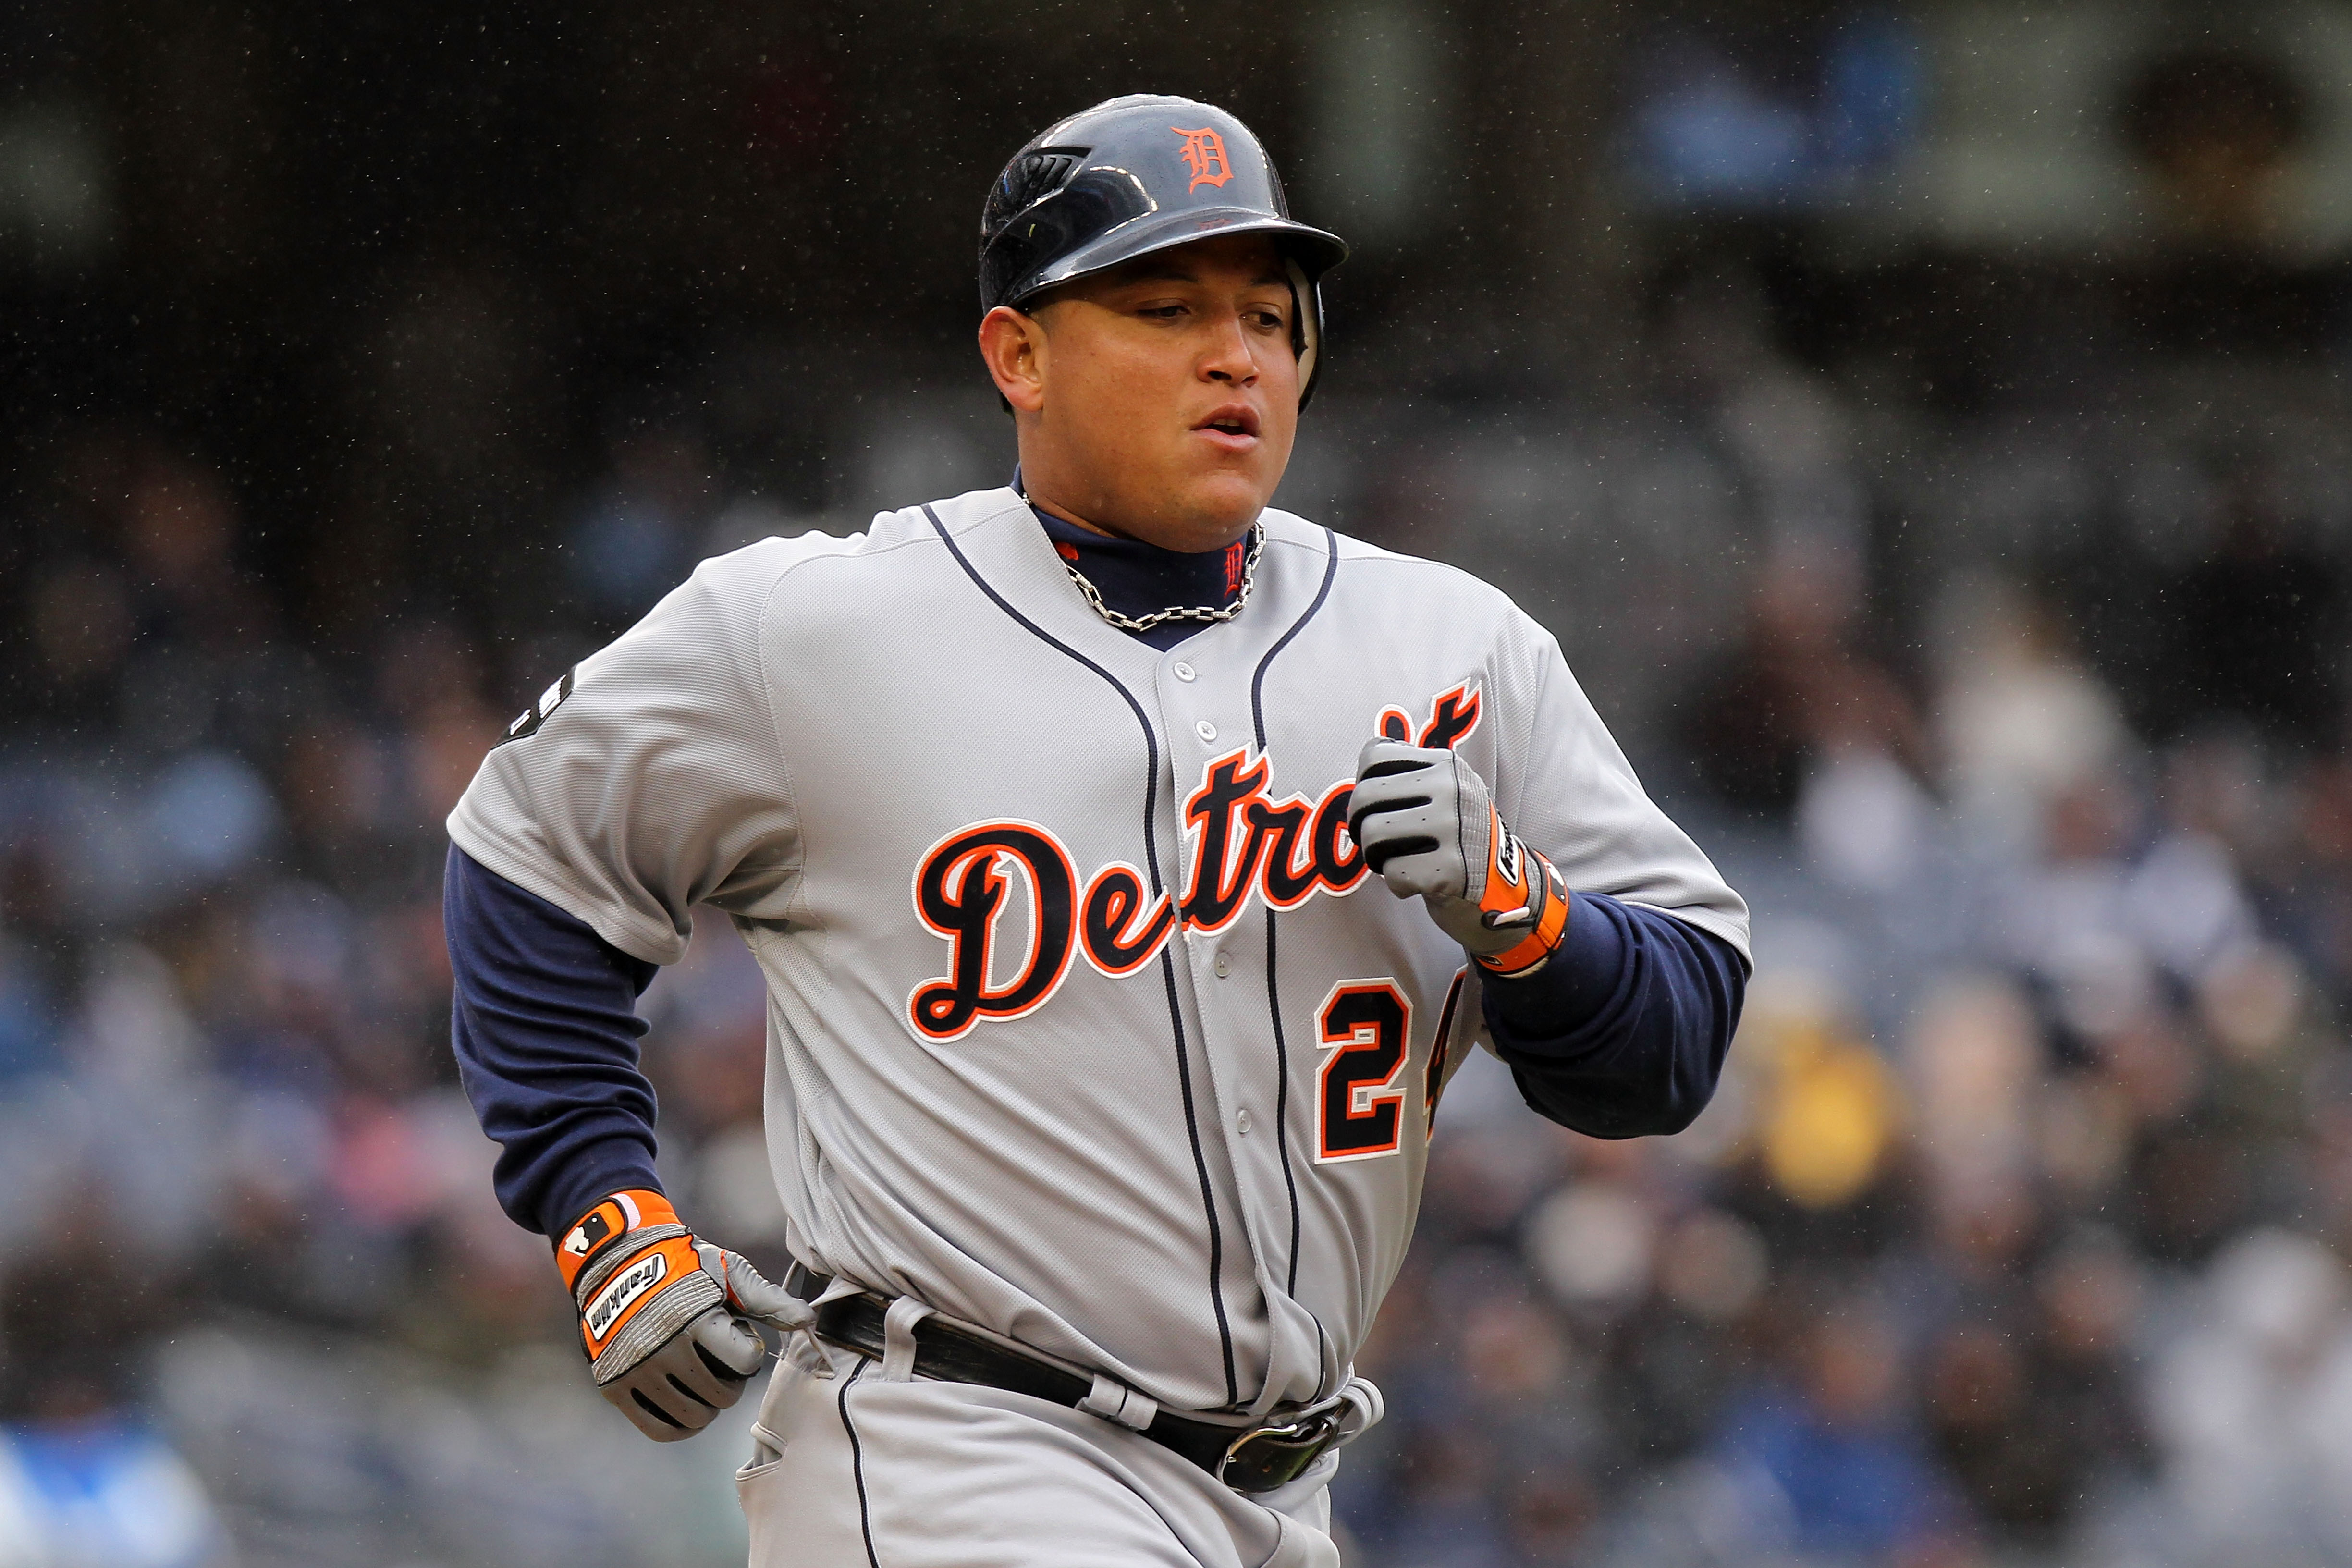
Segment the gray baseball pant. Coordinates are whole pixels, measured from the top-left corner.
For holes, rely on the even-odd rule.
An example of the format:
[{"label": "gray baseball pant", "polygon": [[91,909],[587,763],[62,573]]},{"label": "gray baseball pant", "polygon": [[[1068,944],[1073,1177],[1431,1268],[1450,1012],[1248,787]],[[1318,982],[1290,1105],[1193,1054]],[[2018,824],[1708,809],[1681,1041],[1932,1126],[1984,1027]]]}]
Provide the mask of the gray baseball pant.
[{"label": "gray baseball pant", "polygon": [[1244,1498],[1160,1444],[1093,1415],[1005,1390],[920,1379],[886,1381],[879,1362],[841,1353],[836,1375],[824,1380],[786,1361],[776,1363],[758,1416],[753,1459],[738,1473],[738,1489],[751,1530],[751,1568],[1339,1568],[1325,1486],[1339,1463],[1335,1453],[1281,1491]]}]

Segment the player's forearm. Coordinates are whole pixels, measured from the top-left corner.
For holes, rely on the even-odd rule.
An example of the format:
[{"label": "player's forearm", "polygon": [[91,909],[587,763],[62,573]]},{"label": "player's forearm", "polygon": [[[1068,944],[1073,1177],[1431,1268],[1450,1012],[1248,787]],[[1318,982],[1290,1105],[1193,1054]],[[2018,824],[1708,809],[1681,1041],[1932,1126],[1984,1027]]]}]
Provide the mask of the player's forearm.
[{"label": "player's forearm", "polygon": [[452,1037],[464,1086],[487,1134],[502,1146],[494,1180],[499,1200],[516,1223],[551,1236],[606,1193],[625,1188],[659,1188],[655,1173],[655,1097],[638,1066],[638,1040],[646,1028],[633,1005],[656,967],[615,950],[583,922],[504,879],[453,847],[445,873],[445,918],[453,973]]},{"label": "player's forearm", "polygon": [[1531,977],[1485,984],[1485,1014],[1498,1055],[1510,1066],[1529,1105],[1552,1121],[1595,1136],[1615,1138],[1678,1132],[1704,1109],[1714,1090],[1744,999],[1747,967],[1730,943],[1663,912],[1580,891],[1572,897],[1569,928],[1551,961]]}]

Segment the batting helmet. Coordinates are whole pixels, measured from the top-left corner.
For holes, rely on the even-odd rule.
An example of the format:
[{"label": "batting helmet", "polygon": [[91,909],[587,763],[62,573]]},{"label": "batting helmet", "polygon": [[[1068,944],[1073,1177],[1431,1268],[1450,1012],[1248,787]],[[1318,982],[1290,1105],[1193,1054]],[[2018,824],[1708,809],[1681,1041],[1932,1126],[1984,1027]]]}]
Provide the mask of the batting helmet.
[{"label": "batting helmet", "polygon": [[1049,289],[1149,254],[1218,235],[1264,232],[1276,237],[1286,259],[1297,301],[1292,339],[1298,356],[1302,408],[1316,384],[1321,332],[1318,278],[1348,255],[1343,240],[1292,220],[1277,174],[1255,135],[1238,119],[1211,105],[1170,96],[1129,95],[1108,100],[1048,127],[1015,153],[992,188],[982,214],[979,281],[983,312],[999,305],[1018,306]]}]

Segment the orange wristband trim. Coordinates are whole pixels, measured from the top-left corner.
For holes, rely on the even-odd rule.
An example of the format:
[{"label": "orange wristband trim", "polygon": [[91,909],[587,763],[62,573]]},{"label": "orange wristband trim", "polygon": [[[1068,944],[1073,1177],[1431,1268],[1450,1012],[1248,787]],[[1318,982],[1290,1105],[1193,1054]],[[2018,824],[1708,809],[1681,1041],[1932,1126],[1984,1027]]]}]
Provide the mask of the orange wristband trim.
[{"label": "orange wristband trim", "polygon": [[1548,901],[1534,931],[1511,948],[1498,954],[1475,956],[1481,967],[1501,978],[1510,978],[1531,970],[1548,959],[1557,948],[1564,933],[1570,911],[1570,897],[1548,859],[1531,849],[1526,850],[1530,883],[1541,877]]},{"label": "orange wristband trim", "polygon": [[664,1194],[649,1189],[627,1189],[612,1194],[600,1200],[569,1227],[555,1244],[555,1259],[567,1290],[573,1288],[581,1273],[599,1256],[630,1232],[656,1226],[682,1225],[675,1210]]}]

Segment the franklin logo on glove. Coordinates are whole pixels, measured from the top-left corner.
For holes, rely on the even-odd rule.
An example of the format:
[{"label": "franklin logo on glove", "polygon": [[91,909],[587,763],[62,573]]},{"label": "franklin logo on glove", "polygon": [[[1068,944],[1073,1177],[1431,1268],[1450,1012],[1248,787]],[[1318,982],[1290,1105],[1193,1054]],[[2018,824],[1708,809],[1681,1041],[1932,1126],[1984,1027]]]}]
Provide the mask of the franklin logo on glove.
[{"label": "franklin logo on glove", "polygon": [[642,1264],[629,1269],[592,1301],[583,1314],[583,1326],[591,1347],[603,1339],[614,1319],[647,1289],[667,1276],[667,1260],[657,1252]]}]

